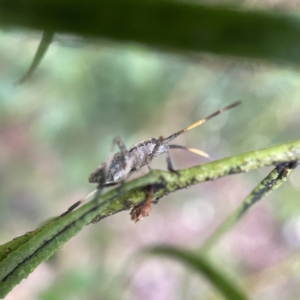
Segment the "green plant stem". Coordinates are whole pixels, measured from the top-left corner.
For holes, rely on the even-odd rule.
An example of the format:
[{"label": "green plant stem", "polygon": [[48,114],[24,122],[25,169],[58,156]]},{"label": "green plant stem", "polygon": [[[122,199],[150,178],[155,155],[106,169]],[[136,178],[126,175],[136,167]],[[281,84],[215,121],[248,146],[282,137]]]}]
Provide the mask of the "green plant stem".
[{"label": "green plant stem", "polygon": [[232,214],[225,220],[205,242],[201,248],[202,254],[207,253],[230,228],[241,219],[241,218],[253,205],[279,187],[284,183],[291,174],[294,168],[293,164],[288,164],[281,170],[280,168],[276,168],[261,182],[256,187],[246,198]]},{"label": "green plant stem", "polygon": [[3,297],[16,285],[24,278],[25,278],[42,262],[47,259],[68,240],[82,230],[85,225],[98,221],[117,212],[128,209],[136,205],[140,204],[146,199],[149,192],[149,186],[152,186],[154,192],[153,199],[159,199],[165,195],[175,191],[204,181],[215,180],[221,177],[248,171],[259,168],[274,165],[279,165],[283,163],[300,161],[300,139],[292,142],[242,154],[186,169],[180,170],[178,174],[163,171],[155,170],[142,177],[127,183],[122,188],[123,196],[118,198],[118,190],[113,190],[104,194],[99,198],[93,200],[74,211],[62,217],[55,218],[50,222],[37,229],[0,246],[0,296]]},{"label": "green plant stem", "polygon": [[206,6],[184,2],[129,0],[69,0],[65,1],[49,0],[1,0],[0,5],[0,27],[20,26],[38,30],[45,30],[60,33],[70,33],[87,37],[116,40],[121,42],[128,41],[133,41],[161,49],[174,49],[178,51],[213,53],[234,56],[256,58],[295,63],[300,63],[300,53],[298,47],[300,36],[300,19],[290,14],[269,13],[264,11],[245,11],[217,6]]}]

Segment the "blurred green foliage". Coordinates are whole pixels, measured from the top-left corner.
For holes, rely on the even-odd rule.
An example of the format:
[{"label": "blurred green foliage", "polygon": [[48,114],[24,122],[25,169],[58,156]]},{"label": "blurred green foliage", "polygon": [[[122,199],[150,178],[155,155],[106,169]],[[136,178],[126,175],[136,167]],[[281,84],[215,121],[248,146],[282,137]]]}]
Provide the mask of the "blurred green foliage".
[{"label": "blurred green foliage", "polygon": [[[297,4],[281,3],[288,13],[281,17],[293,31],[292,39],[280,39],[286,32],[276,27],[272,35],[265,34],[261,41],[268,43],[278,33],[270,48],[272,55],[264,54],[265,61],[216,57],[208,54],[173,53],[151,50],[139,44],[123,44],[94,40],[85,40],[68,35],[56,35],[54,41],[37,71],[29,82],[19,88],[13,85],[28,68],[39,43],[40,33],[17,29],[1,31],[0,38],[0,218],[2,243],[35,228],[45,219],[58,214],[92,189],[86,179],[90,171],[107,158],[113,136],[121,135],[128,146],[145,139],[169,134],[237,99],[243,100],[243,109],[221,117],[181,137],[177,142],[209,152],[213,158],[219,158],[299,138],[299,75],[297,66],[267,62],[282,57],[287,61],[296,61],[299,54],[297,49],[298,29]],[[23,281],[8,297],[20,299],[97,299],[104,295],[108,299],[176,299],[178,291],[187,289],[184,299],[209,298],[212,292],[210,288],[183,270],[163,263],[150,262],[135,269],[129,281],[127,260],[130,255],[143,246],[165,242],[197,248],[212,231],[266,175],[270,170],[259,170],[252,173],[220,180],[177,193],[157,205],[148,219],[134,227],[127,213],[117,215],[94,226],[90,226],[69,243],[48,262],[40,266],[28,279]],[[253,299],[299,299],[299,279],[296,256],[290,259],[290,254],[298,251],[300,245],[299,172],[297,169],[287,183],[255,208],[220,244],[212,254],[215,263],[243,282]],[[245,24],[256,21],[257,27],[250,27],[242,40],[259,49],[259,44],[252,44],[256,34],[265,32],[265,27],[248,13],[244,15]],[[172,157],[177,168],[199,164],[203,160],[190,154],[174,152]],[[239,8],[252,9],[263,4],[244,1]],[[1,24],[13,16],[1,9]],[[227,38],[221,38],[221,44],[229,42],[234,51],[242,51]],[[153,167],[162,168],[164,161],[159,158]],[[268,1],[269,11],[279,4]],[[15,25],[21,24],[15,15]],[[128,14],[121,13],[128,21]]]}]

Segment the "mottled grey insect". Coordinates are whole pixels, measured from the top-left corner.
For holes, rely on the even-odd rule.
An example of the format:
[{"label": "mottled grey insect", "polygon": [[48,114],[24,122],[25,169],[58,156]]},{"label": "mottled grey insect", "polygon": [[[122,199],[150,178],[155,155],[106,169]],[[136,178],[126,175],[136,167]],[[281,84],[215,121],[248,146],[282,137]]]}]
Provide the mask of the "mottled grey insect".
[{"label": "mottled grey insect", "polygon": [[[66,213],[73,210],[99,189],[124,183],[132,172],[141,170],[140,168],[147,165],[150,171],[151,169],[150,164],[154,157],[164,153],[166,154],[167,167],[169,171],[177,172],[173,169],[169,153],[169,149],[180,149],[189,151],[205,157],[210,157],[206,153],[200,150],[179,145],[169,145],[169,142],[185,132],[194,128],[225,111],[233,108],[239,105],[242,102],[238,101],[217,111],[207,117],[196,122],[182,130],[175,133],[166,138],[160,137],[157,139],[153,138],[136,144],[128,149],[125,146],[120,137],[114,139],[110,157],[107,161],[99,165],[90,175],[88,179],[90,183],[97,183],[98,185],[97,189],[87,196],[70,207]],[[113,154],[116,144],[119,148],[120,152]]]},{"label": "mottled grey insect", "polygon": [[105,162],[101,163],[95,171],[91,173],[88,179],[90,183],[96,183],[100,184],[103,182],[103,187],[112,186],[125,181],[130,173],[137,171],[146,164],[151,171],[150,165],[153,158],[165,152],[166,155],[168,170],[174,171],[169,154],[169,149],[181,149],[193,152],[203,156],[208,157],[208,155],[203,151],[178,145],[169,145],[169,142],[185,132],[194,128],[223,112],[239,105],[241,101],[238,101],[217,111],[209,116],[194,123],[186,128],[175,133],[166,138],[161,137],[158,139],[153,138],[136,144],[128,149],[125,146],[120,137],[118,137],[114,140],[112,154],[116,145],[118,145],[120,152],[116,153]]}]

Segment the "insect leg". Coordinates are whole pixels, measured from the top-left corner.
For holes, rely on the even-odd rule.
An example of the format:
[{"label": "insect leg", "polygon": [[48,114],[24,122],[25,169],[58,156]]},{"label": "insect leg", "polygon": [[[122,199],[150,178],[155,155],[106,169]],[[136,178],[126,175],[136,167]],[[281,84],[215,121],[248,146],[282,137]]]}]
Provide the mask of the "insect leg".
[{"label": "insect leg", "polygon": [[[138,161],[139,165],[138,168],[141,168],[142,164],[142,160],[143,158],[150,172],[152,170],[150,166],[151,162],[151,160],[150,155],[149,155],[147,150],[143,150],[143,147],[146,148],[146,145],[143,141],[140,145],[142,149],[141,150],[139,146],[137,146],[137,150],[139,154]],[[143,157],[142,159],[140,158]]]},{"label": "insect leg", "polygon": [[[114,155],[114,151],[116,144],[119,148],[121,153],[121,162],[124,170],[128,164],[129,158],[129,154],[124,143],[120,137],[116,137],[113,141],[111,152],[108,160],[106,165],[105,172],[107,174],[109,173]],[[124,183],[124,181],[122,178],[121,181],[116,182],[112,182],[107,184],[104,182],[100,188],[100,183],[99,185],[100,189],[102,187],[107,187],[117,185],[121,182],[121,186],[119,190],[119,194],[121,194],[121,188]]]},{"label": "insect leg", "polygon": [[160,146],[164,143],[164,138],[161,136],[160,136],[156,143],[155,147],[153,148],[152,152],[149,156],[149,163],[151,163],[151,162],[155,156],[158,151]]},{"label": "insect leg", "polygon": [[171,160],[170,155],[169,149],[169,145],[167,143],[163,143],[165,144],[165,150],[167,165],[168,170],[179,175],[178,171],[174,170]]},{"label": "insect leg", "polygon": [[95,189],[90,193],[86,196],[75,203],[68,208],[67,211],[66,211],[59,216],[62,217],[66,215],[67,214],[72,211],[83,203],[89,198],[93,195],[98,191],[98,188]]},{"label": "insect leg", "polygon": [[75,203],[68,208],[67,211],[66,211],[59,216],[62,217],[64,216],[78,207],[85,202],[91,197],[94,196],[94,198],[98,198],[100,195],[104,187],[106,187],[111,186],[116,184],[110,184],[104,185],[106,184],[102,182],[98,184],[97,188],[93,190],[93,191],[86,196]]},{"label": "insect leg", "polygon": [[160,146],[162,146],[164,147],[164,151],[166,155],[166,157],[167,167],[169,171],[177,173],[177,171],[173,168],[170,156],[169,150],[169,146],[165,140],[162,136],[160,136],[150,156],[150,161],[152,161],[152,160],[156,154]]},{"label": "insect leg", "polygon": [[139,160],[138,155],[132,155],[127,162],[126,167],[124,169],[123,178],[122,176],[121,182],[121,186],[125,183],[128,178],[129,178],[131,170],[135,168],[138,168],[137,164],[137,160]]},{"label": "insect leg", "polygon": [[104,172],[104,176],[102,176],[100,181],[96,189],[92,192],[82,199],[78,201],[69,207],[66,212],[65,212],[60,216],[63,216],[67,214],[75,209],[83,203],[92,195],[96,194],[95,199],[99,197],[101,192],[104,187],[114,186],[115,185],[119,183],[110,183],[106,184],[106,175],[109,171],[111,167],[112,160],[114,155],[113,153],[116,145],[120,148],[122,154],[123,160],[124,165],[127,158],[128,160],[128,152],[123,142],[120,137],[118,137],[114,139],[112,146],[111,153],[108,160],[106,164],[106,167]]},{"label": "insect leg", "polygon": [[119,148],[122,155],[122,160],[123,168],[125,168],[126,164],[127,159],[128,161],[128,151],[126,148],[124,143],[120,137],[116,137],[113,141],[112,146],[109,157],[107,161],[106,168],[106,174],[109,172],[114,155],[115,146],[117,145]]},{"label": "insect leg", "polygon": [[135,160],[139,159],[135,156],[137,155],[131,155],[126,163],[125,169],[124,167],[123,172],[122,178],[116,183],[121,185],[117,188],[118,192],[118,197],[122,197],[123,193],[123,189],[122,191],[123,186],[130,176],[133,169],[137,168],[137,161]]}]

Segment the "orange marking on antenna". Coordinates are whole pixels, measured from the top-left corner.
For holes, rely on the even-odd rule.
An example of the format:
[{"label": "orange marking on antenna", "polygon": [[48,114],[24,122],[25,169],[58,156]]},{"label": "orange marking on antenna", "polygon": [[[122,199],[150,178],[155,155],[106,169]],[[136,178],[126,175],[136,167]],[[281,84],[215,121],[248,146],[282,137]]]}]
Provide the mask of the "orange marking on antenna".
[{"label": "orange marking on antenna", "polygon": [[187,131],[192,129],[202,124],[207,120],[205,119],[201,119],[203,120],[200,120],[196,122],[184,129],[184,131]]}]

